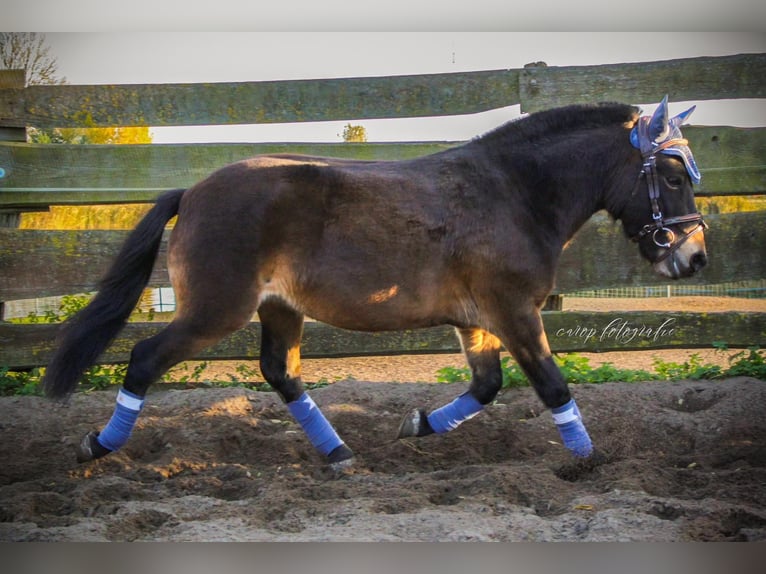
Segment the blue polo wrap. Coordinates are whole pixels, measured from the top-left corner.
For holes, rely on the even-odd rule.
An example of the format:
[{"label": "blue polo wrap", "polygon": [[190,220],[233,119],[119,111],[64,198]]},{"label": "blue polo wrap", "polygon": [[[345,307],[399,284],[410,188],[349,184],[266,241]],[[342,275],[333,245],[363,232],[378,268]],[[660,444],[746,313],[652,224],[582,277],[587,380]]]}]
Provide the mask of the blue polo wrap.
[{"label": "blue polo wrap", "polygon": [[581,415],[574,400],[573,398],[566,404],[551,410],[553,417],[565,446],[577,457],[587,457],[591,454],[593,449],[591,440],[583,424]]},{"label": "blue polo wrap", "polygon": [[450,403],[432,412],[427,418],[429,424],[436,433],[444,433],[453,430],[463,422],[471,418],[480,412],[485,407],[479,401],[468,392],[465,392]]},{"label": "blue polo wrap", "polygon": [[144,403],[144,398],[131,393],[121,388],[117,396],[115,409],[111,418],[104,429],[100,433],[97,438],[98,442],[105,448],[111,451],[115,451],[122,447],[128,440],[130,436]]},{"label": "blue polo wrap", "polygon": [[299,398],[294,401],[287,404],[288,409],[300,425],[315,448],[325,455],[329,455],[334,450],[341,445],[344,444],[332,426],[312,399],[307,393],[303,393]]}]

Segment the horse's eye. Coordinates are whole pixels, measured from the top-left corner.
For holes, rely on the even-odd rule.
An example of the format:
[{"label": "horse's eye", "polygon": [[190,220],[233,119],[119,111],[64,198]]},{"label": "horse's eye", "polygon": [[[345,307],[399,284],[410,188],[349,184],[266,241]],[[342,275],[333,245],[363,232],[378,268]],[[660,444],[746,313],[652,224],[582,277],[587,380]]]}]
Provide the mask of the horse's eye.
[{"label": "horse's eye", "polygon": [[682,178],[678,176],[666,176],[665,180],[669,187],[674,188],[680,188],[683,182]]}]

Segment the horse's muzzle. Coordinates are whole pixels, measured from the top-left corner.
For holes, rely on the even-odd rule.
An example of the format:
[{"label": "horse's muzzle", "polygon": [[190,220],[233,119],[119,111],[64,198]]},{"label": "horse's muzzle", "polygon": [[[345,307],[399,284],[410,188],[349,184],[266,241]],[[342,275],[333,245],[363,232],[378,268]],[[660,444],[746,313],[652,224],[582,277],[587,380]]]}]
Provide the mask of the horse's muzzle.
[{"label": "horse's muzzle", "polygon": [[659,261],[655,262],[653,266],[655,271],[659,274],[674,279],[678,279],[690,277],[703,268],[707,263],[707,256],[704,248],[694,250],[681,248],[675,251],[668,256]]}]

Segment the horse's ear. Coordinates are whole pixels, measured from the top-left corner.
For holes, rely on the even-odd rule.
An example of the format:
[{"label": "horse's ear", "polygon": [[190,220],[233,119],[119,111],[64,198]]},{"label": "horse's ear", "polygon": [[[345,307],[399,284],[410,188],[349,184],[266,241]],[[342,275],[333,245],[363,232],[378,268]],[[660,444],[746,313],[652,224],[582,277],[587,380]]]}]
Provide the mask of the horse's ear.
[{"label": "horse's ear", "polygon": [[679,114],[670,120],[670,124],[672,128],[680,127],[686,120],[692,114],[696,108],[696,104],[687,110]]},{"label": "horse's ear", "polygon": [[668,136],[669,132],[668,105],[668,97],[666,94],[655,111],[650,121],[648,134],[650,141],[657,142],[661,142]]}]

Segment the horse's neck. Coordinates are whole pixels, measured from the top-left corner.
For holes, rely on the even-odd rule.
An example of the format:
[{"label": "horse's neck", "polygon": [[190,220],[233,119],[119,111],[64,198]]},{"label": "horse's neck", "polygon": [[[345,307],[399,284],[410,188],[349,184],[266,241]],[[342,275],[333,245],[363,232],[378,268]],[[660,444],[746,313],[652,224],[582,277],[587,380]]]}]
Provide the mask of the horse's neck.
[{"label": "horse's neck", "polygon": [[[560,153],[558,157],[552,155],[542,159],[536,174],[527,175],[522,192],[527,194],[526,203],[534,210],[541,225],[546,227],[548,237],[556,237],[562,248],[592,215],[604,207],[605,200],[604,196],[605,184],[603,172],[590,167],[593,161],[571,161],[571,154],[564,158]],[[530,161],[541,161],[540,157]],[[518,165],[518,158],[513,163]]]}]

